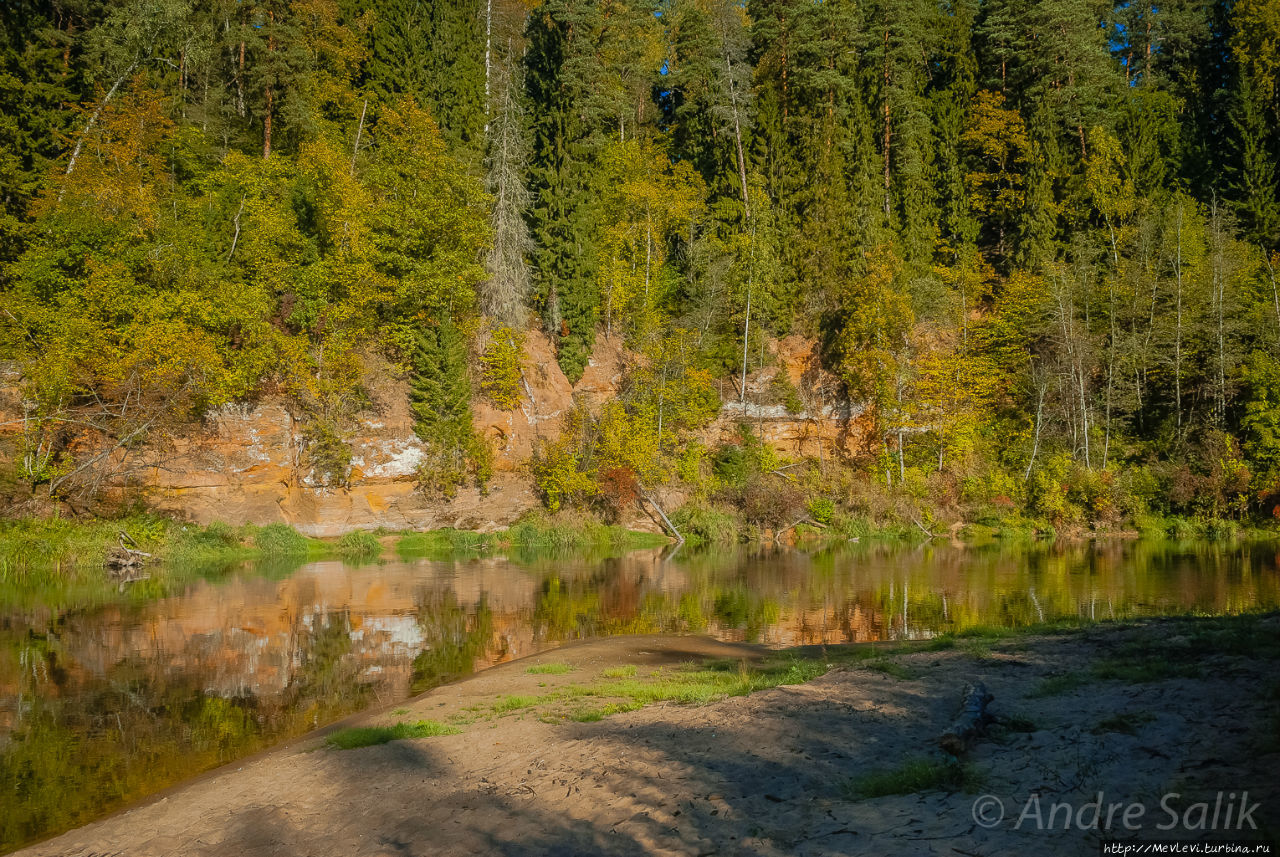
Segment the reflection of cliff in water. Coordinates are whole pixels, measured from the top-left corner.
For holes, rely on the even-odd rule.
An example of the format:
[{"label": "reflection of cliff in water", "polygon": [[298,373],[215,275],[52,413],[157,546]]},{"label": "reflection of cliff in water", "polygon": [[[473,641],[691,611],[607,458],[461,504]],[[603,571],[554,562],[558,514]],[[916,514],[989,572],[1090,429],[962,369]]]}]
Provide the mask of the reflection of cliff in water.
[{"label": "reflection of cliff in water", "polygon": [[[25,630],[44,638],[58,665],[57,693],[107,679],[124,667],[155,682],[197,675],[202,692],[227,698],[268,698],[288,692],[308,667],[317,635],[339,628],[349,641],[342,657],[358,683],[372,687],[380,699],[402,698],[414,684],[424,686],[424,668],[443,680],[569,640],[623,633],[700,633],[775,646],[925,637],[978,624],[1021,625],[1072,616],[1099,619],[1194,610],[1229,612],[1277,603],[1275,555],[1246,548],[1188,548],[1133,542],[1060,548],[974,551],[891,547],[806,553],[795,551],[736,551],[677,555],[669,560],[656,550],[592,562],[568,559],[516,564],[500,556],[449,562],[421,560],[351,567],[337,561],[309,564],[282,581],[243,576],[221,583],[195,583],[178,596],[140,605],[116,605],[46,618],[49,625]],[[0,660],[0,712],[15,712],[16,665]],[[24,617],[10,616],[8,636],[22,629]],[[458,661],[464,649],[474,662]]]},{"label": "reflection of cliff in water", "polygon": [[488,666],[575,639],[615,634],[696,633],[775,646],[927,637],[976,625],[1018,626],[1067,617],[1106,618],[1193,611],[1220,613],[1280,605],[1274,550],[1131,542],[1061,547],[964,549],[899,546],[845,546],[813,553],[788,550],[648,551],[613,559],[480,557],[445,561],[417,560],[352,567],[339,562],[313,563],[279,580],[245,573],[217,583],[199,582],[164,600],[55,611],[13,611],[0,626],[0,788],[17,797],[0,810],[0,843],[15,843],[78,823],[113,806],[371,704],[384,704]]}]

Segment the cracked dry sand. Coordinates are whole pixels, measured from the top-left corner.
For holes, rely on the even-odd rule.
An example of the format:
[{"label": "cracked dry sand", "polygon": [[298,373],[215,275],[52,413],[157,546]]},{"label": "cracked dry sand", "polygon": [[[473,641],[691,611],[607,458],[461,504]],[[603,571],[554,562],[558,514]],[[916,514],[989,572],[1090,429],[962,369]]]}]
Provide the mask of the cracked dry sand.
[{"label": "cracked dry sand", "polygon": [[[130,855],[541,855],[1094,855],[1102,834],[1092,830],[1037,830],[1031,820],[1014,825],[1031,795],[1079,807],[1103,792],[1105,802],[1143,803],[1148,811],[1142,830],[1121,837],[1200,839],[1203,834],[1156,830],[1162,794],[1180,792],[1179,806],[1247,788],[1260,832],[1245,830],[1250,839],[1275,838],[1280,829],[1280,768],[1275,661],[1255,654],[1204,656],[1203,676],[1132,684],[1094,679],[1061,695],[1037,696],[1041,681],[1139,640],[1177,641],[1186,619],[1130,628],[1098,628],[1068,635],[999,640],[982,649],[959,648],[894,656],[917,677],[900,679],[860,666],[842,667],[804,685],[785,686],[700,707],[659,704],[592,723],[543,722],[531,711],[471,723],[463,733],[346,751],[322,750],[317,736],[206,775],[155,800],[19,852],[23,855]],[[565,647],[429,692],[391,711],[363,715],[362,724],[449,717],[509,693],[538,694],[591,679],[607,666],[635,663],[641,670],[702,656],[755,658],[762,650],[692,637],[630,637]],[[976,824],[973,794],[936,791],[852,801],[843,788],[850,778],[927,753],[954,716],[964,681],[985,681],[997,716],[1025,718],[1035,731],[994,730],[969,756],[986,777],[979,791],[1000,798],[1006,818],[991,830]],[[1134,734],[1097,731],[1098,723],[1125,712],[1134,716]],[[576,668],[566,675],[529,675],[530,664],[567,662]],[[1280,634],[1280,616],[1259,623],[1272,638]]]}]

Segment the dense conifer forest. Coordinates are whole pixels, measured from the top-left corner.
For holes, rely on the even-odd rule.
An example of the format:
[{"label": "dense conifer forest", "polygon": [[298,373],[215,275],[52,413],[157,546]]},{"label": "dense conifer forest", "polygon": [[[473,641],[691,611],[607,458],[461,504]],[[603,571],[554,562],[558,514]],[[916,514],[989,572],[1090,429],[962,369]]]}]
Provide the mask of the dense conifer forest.
[{"label": "dense conifer forest", "polygon": [[[1123,0],[414,0],[7,0],[0,10],[0,357],[20,369],[26,415],[6,491],[57,495],[90,489],[94,461],[75,442],[87,430],[127,448],[228,402],[284,394],[305,417],[314,468],[340,482],[367,374],[375,364],[410,380],[412,409],[428,450],[422,489],[445,495],[488,474],[488,451],[469,420],[473,397],[515,407],[525,331],[545,330],[568,379],[580,378],[597,338],[620,338],[638,357],[617,401],[571,413],[562,438],[539,449],[531,468],[548,507],[589,506],[607,514],[661,483],[683,483],[682,527],[712,535],[726,514],[764,528],[804,513],[823,524],[846,514],[940,524],[957,508],[971,521],[1096,527],[1189,517],[1211,525],[1273,517],[1280,490],[1280,0]],[[777,475],[781,462],[744,427],[741,443],[707,449],[689,439],[720,412],[723,394],[771,359],[763,343],[791,333],[813,338],[843,397],[867,405],[868,440],[859,456]],[[779,380],[769,402],[810,415],[831,404]]]}]

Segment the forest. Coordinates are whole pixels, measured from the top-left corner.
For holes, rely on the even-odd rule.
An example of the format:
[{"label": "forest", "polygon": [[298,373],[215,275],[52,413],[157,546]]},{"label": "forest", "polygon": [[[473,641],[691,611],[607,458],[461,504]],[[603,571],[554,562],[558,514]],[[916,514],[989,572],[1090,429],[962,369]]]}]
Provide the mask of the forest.
[{"label": "forest", "polygon": [[[659,484],[678,483],[690,501],[674,517],[686,530],[713,536],[728,516],[763,529],[801,512],[822,524],[852,514],[931,526],[950,519],[1047,528],[1163,527],[1176,515],[1212,528],[1273,519],[1280,502],[1280,0],[862,0],[9,0],[0,10],[0,358],[20,376],[24,412],[15,456],[0,468],[0,490],[9,497],[92,493],[104,460],[229,402],[285,395],[306,421],[308,461],[334,486],[350,467],[349,437],[374,365],[407,379],[425,458],[420,488],[444,496],[490,475],[490,451],[471,425],[472,400],[517,407],[525,332],[544,330],[569,381],[580,377],[598,337],[620,338],[637,357],[618,400],[572,412],[561,437],[538,448],[530,467],[547,508],[582,507],[610,516]],[[771,359],[764,342],[791,333],[813,338],[844,399],[864,405],[868,439],[860,455],[791,471],[743,425],[741,442],[708,449],[694,435],[721,412],[725,379],[746,405],[745,378]],[[769,396],[797,414],[830,404],[780,381]]]}]

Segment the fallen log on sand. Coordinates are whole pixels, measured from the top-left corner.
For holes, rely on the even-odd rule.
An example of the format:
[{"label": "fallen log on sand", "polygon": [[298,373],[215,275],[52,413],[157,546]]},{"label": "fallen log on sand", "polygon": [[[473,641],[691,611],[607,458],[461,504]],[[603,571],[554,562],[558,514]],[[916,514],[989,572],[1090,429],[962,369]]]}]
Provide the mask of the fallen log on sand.
[{"label": "fallen log on sand", "polygon": [[986,725],[993,719],[986,707],[994,698],[987,690],[984,684],[980,683],[965,685],[960,711],[950,729],[939,737],[938,744],[946,753],[957,757],[966,752],[976,738],[984,732]]}]

